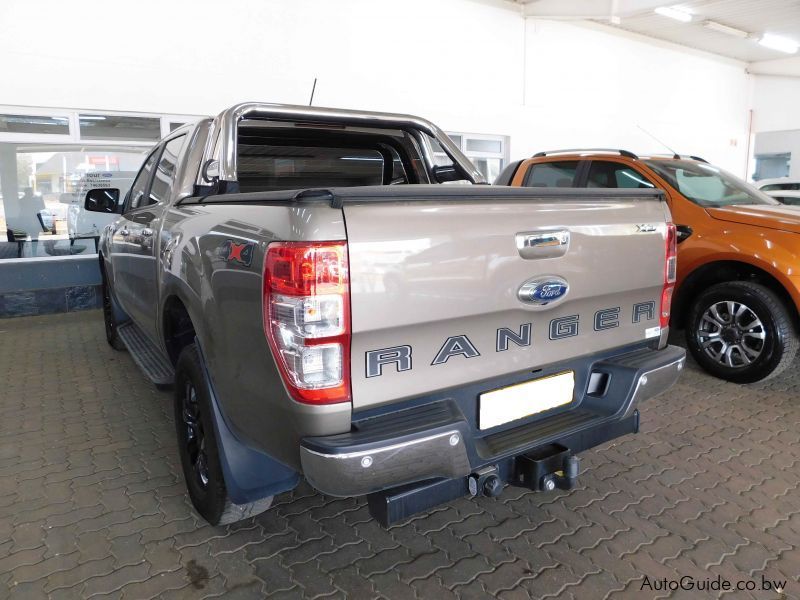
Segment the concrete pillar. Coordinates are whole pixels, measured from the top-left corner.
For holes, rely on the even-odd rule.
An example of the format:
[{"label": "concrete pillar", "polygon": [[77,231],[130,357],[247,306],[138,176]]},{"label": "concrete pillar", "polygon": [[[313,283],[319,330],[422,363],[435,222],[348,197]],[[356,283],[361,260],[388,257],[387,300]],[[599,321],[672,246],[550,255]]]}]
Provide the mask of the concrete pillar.
[{"label": "concrete pillar", "polygon": [[12,227],[20,211],[18,196],[18,188],[17,167],[16,144],[0,143],[0,192],[3,198],[2,201],[7,225],[0,232],[0,239],[4,239],[7,227]]}]

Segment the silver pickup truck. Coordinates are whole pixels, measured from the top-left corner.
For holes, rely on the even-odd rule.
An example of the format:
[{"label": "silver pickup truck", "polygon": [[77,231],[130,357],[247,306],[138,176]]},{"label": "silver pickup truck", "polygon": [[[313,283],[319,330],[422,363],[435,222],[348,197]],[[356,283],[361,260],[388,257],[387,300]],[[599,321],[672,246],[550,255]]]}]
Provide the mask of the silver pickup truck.
[{"label": "silver pickup truck", "polygon": [[119,215],[103,232],[99,250],[107,340],[115,349],[126,349],[154,384],[174,387],[176,433],[187,488],[195,508],[211,524],[229,523],[267,510],[274,495],[294,488],[302,476],[319,491],[334,496],[367,496],[371,514],[386,526],[459,496],[499,495],[506,484],[541,490],[573,487],[580,469],[576,453],[639,429],[639,403],[671,387],[684,365],[684,350],[667,345],[670,298],[675,276],[675,230],[659,190],[524,189],[489,186],[443,132],[430,122],[411,116],[250,103],[174,131],[153,149],[124,198],[114,189],[89,190],[84,208]]}]

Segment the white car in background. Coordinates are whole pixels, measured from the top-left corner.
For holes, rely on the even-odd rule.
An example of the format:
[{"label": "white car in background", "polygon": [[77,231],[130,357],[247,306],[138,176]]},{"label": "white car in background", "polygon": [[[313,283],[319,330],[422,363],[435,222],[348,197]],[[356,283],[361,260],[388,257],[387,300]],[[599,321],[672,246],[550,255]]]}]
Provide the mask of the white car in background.
[{"label": "white car in background", "polygon": [[754,183],[758,189],[782,203],[788,205],[800,205],[800,179],[795,179],[784,177],[783,178],[765,179]]},{"label": "white car in background", "polygon": [[70,240],[98,238],[106,225],[114,222],[118,215],[87,211],[84,206],[86,193],[91,189],[104,188],[116,188],[120,190],[120,198],[123,198],[131,186],[136,175],[135,171],[110,171],[106,172],[91,172],[81,177],[73,193],[62,194],[61,202],[69,204],[67,218],[67,227]]}]

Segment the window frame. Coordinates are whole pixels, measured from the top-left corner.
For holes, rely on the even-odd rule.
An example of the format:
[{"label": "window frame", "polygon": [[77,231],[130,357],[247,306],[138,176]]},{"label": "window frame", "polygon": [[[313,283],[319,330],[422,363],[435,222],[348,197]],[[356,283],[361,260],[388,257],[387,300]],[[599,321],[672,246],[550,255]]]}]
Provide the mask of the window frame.
[{"label": "window frame", "polygon": [[529,164],[523,177],[522,183],[522,187],[536,189],[529,184],[532,177],[534,167],[556,163],[575,163],[575,174],[573,175],[571,188],[586,187],[586,174],[588,171],[588,166],[585,165],[586,161],[576,158],[557,157],[551,160],[545,160],[533,162]]},{"label": "window frame", "polygon": [[[133,196],[132,192],[136,183],[146,166],[151,157],[157,155],[154,164],[156,168],[165,144],[161,143],[156,146],[146,157],[143,162],[127,193],[125,201],[123,205],[123,216],[136,212],[140,209],[148,207],[152,205],[149,203],[140,206],[132,207]],[[143,197],[146,196],[149,198],[150,189],[156,169],[154,168],[148,176],[143,191]]]},{"label": "window frame", "polygon": [[0,114],[7,115],[16,115],[50,117],[63,118],[67,119],[68,130],[68,134],[23,133],[17,132],[0,132],[0,142],[19,143],[37,142],[62,144],[74,141],[73,136],[74,131],[73,126],[73,116],[69,111],[56,109],[36,108],[0,105]]},{"label": "window frame", "polygon": [[615,165],[622,169],[627,169],[635,172],[636,173],[652,186],[652,188],[622,188],[618,187],[610,188],[594,188],[597,189],[660,189],[658,184],[653,181],[651,177],[647,175],[640,170],[635,168],[631,165],[629,163],[616,160],[604,159],[585,159],[586,165],[584,174],[585,178],[581,187],[588,187],[591,168],[594,163],[605,163]]},{"label": "window frame", "polygon": [[[178,171],[181,165],[181,160],[187,139],[187,133],[180,133],[162,141],[159,145],[161,150],[152,173],[147,191],[148,202],[145,206],[149,207],[158,204],[168,203],[172,197],[172,193],[178,180]],[[154,201],[151,200],[152,187],[161,161],[168,145],[172,142],[179,139],[183,139],[180,149],[176,157],[175,174],[169,185],[166,199]]]},{"label": "window frame", "polygon": [[[69,134],[17,133],[0,132],[0,142],[19,143],[45,143],[74,144],[84,146],[96,145],[101,146],[117,145],[151,147],[178,129],[170,131],[170,123],[193,124],[207,117],[202,115],[156,113],[112,110],[104,110],[96,108],[88,109],[78,109],[58,107],[30,107],[19,105],[0,105],[0,114],[7,114],[67,118]],[[80,136],[79,115],[135,117],[159,119],[160,127],[160,134],[158,139],[150,140],[130,140],[122,138],[84,139]]]}]

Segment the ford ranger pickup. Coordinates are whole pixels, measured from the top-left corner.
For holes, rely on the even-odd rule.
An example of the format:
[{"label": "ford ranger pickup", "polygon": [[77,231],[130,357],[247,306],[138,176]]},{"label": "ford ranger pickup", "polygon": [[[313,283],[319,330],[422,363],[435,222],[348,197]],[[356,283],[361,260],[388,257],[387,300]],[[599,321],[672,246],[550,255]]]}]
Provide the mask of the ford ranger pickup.
[{"label": "ford ranger pickup", "polygon": [[714,376],[738,383],[751,383],[779,375],[792,365],[800,345],[797,332],[800,325],[800,281],[797,276],[798,256],[800,252],[800,211],[795,207],[785,206],[742,180],[696,156],[639,156],[627,150],[590,149],[541,152],[530,158],[510,165],[495,183],[529,188],[552,184],[564,187],[599,189],[663,189],[678,232],[678,273],[672,309],[672,326],[684,329],[687,347],[700,366]]},{"label": "ford ranger pickup", "polygon": [[672,386],[684,365],[685,352],[667,344],[670,293],[674,284],[676,235],[663,194],[656,190],[530,190],[490,186],[437,126],[413,116],[249,103],[173,131],[150,152],[125,197],[114,187],[88,191],[84,209],[116,215],[102,233],[99,251],[107,341],[116,349],[127,349],[143,372],[158,386],[174,386],[175,427],[186,486],[196,510],[211,524],[229,523],[267,510],[274,495],[293,489],[302,476],[321,493],[343,497],[367,495],[371,514],[386,526],[460,496],[498,495],[507,484],[538,490],[572,487],[579,473],[577,453],[639,429],[639,404]]}]

